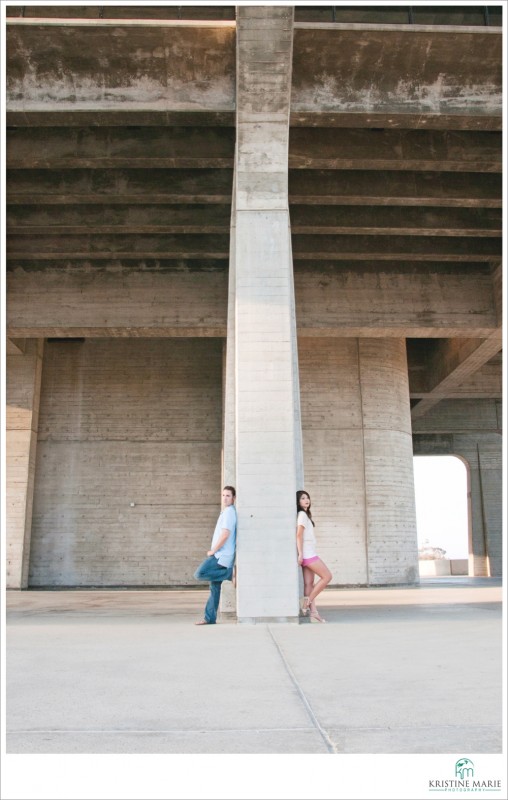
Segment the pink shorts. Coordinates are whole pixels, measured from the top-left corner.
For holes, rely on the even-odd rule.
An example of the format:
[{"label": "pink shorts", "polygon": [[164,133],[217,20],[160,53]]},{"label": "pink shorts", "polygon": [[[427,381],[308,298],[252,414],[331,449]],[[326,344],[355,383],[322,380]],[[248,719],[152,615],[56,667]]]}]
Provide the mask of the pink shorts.
[{"label": "pink shorts", "polygon": [[307,558],[302,560],[302,566],[306,566],[320,559],[319,558],[317,555],[309,558]]}]

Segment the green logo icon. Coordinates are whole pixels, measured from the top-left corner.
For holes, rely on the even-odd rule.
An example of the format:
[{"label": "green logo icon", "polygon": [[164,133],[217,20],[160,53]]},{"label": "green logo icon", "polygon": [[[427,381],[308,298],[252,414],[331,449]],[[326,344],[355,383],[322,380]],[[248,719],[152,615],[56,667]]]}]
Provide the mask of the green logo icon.
[{"label": "green logo icon", "polygon": [[474,776],[474,764],[470,759],[463,757],[458,760],[455,765],[455,776],[462,780]]}]

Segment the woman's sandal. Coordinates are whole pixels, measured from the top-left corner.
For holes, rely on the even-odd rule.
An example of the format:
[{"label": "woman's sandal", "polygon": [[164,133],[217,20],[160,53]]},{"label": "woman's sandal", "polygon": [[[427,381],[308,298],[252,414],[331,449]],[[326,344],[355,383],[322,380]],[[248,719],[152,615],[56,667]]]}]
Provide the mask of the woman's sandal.
[{"label": "woman's sandal", "polygon": [[305,596],[303,598],[301,609],[302,614],[306,616],[309,614],[310,610],[310,602],[309,597]]},{"label": "woman's sandal", "polygon": [[310,618],[315,620],[320,623],[326,623],[326,620],[321,617],[317,612],[310,612]]}]

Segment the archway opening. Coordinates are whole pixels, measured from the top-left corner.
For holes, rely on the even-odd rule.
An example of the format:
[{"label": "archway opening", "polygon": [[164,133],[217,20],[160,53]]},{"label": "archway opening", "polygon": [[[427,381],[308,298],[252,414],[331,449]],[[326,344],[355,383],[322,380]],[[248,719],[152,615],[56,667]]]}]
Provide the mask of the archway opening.
[{"label": "archway opening", "polygon": [[447,455],[445,456],[414,456],[414,469],[416,509],[420,577],[443,577],[469,574],[469,526],[468,473],[466,463],[460,457]]}]

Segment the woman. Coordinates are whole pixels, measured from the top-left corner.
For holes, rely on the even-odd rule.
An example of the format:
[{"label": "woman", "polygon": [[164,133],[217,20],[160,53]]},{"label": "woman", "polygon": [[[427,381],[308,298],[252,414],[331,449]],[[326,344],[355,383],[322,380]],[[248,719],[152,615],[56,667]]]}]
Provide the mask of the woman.
[{"label": "woman", "polygon": [[[314,534],[314,522],[312,518],[310,495],[305,491],[301,490],[296,493],[297,505],[297,536],[298,564],[303,567],[304,595],[302,607],[302,613],[307,615],[319,622],[324,623],[325,621],[319,614],[316,607],[315,599],[331,581],[332,575],[328,568],[316,553],[316,542]],[[315,574],[319,579],[314,586]]]}]

